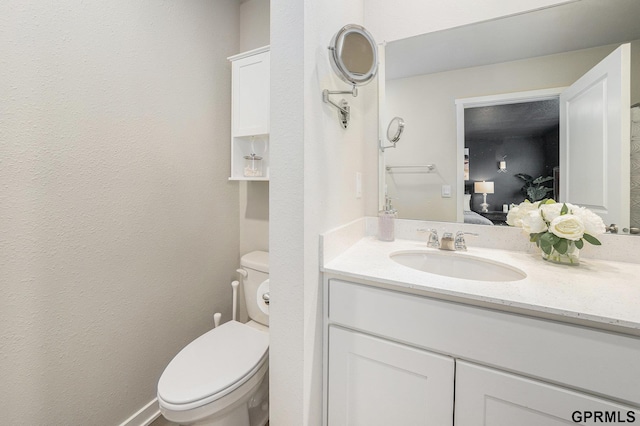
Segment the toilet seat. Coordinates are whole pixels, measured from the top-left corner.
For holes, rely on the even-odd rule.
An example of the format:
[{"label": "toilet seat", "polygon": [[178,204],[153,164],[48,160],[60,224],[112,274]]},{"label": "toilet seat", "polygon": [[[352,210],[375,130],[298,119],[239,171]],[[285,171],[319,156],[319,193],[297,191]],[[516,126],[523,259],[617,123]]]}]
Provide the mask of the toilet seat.
[{"label": "toilet seat", "polygon": [[250,379],[262,368],[266,369],[269,342],[268,334],[236,321],[230,321],[204,334],[192,342],[176,355],[163,372],[158,384],[158,397],[164,406],[176,411],[190,410],[208,404],[225,396],[241,386]]}]

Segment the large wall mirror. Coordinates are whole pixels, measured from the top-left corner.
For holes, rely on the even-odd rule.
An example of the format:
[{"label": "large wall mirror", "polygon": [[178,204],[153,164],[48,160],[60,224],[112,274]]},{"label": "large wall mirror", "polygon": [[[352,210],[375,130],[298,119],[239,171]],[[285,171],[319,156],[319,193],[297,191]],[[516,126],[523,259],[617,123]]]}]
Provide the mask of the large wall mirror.
[{"label": "large wall mirror", "polygon": [[[386,78],[380,80],[380,121],[386,123],[394,116],[402,116],[407,125],[401,146],[381,153],[380,192],[391,195],[400,218],[473,223],[504,224],[503,206],[521,202],[528,196],[559,199],[598,210],[603,203],[602,215],[607,223],[616,222],[620,229],[640,226],[640,130],[633,136],[632,121],[640,117],[640,82],[640,0],[582,0],[527,13],[390,42],[386,44],[383,64]],[[580,143],[564,140],[568,131],[560,116],[569,88],[607,57],[621,54],[622,75],[630,82],[619,96],[622,136],[602,134],[602,127],[589,118],[578,124],[572,124],[571,136],[580,135]],[[484,195],[476,188],[492,188],[486,197],[490,212],[481,212]],[[624,206],[622,215],[609,214],[619,206]],[[612,191],[618,192],[615,206],[611,206]],[[588,134],[600,132],[594,141],[587,141]],[[476,185],[484,181],[494,185]]]}]

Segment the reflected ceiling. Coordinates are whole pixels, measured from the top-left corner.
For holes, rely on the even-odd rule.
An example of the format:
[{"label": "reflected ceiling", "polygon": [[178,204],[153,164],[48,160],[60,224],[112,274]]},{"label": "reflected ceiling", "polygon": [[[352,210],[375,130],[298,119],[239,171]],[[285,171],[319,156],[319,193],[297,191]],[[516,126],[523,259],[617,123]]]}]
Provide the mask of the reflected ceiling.
[{"label": "reflected ceiling", "polygon": [[541,136],[559,127],[559,99],[543,101],[481,107],[465,109],[465,139],[489,139],[515,137]]},{"label": "reflected ceiling", "polygon": [[640,39],[640,0],[582,0],[576,2],[509,17],[421,35],[388,43],[386,47],[386,76],[387,80],[475,66],[479,66],[559,53]]}]

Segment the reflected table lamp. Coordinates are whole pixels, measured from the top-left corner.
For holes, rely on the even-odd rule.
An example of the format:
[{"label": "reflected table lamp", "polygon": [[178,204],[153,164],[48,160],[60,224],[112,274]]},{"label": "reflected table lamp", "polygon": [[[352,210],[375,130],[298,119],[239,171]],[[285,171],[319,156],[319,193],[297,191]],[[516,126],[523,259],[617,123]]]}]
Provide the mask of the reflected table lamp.
[{"label": "reflected table lamp", "polygon": [[494,182],[481,181],[483,182],[474,182],[474,193],[482,193],[484,198],[482,205],[481,203],[482,212],[488,212],[488,208],[489,204],[487,204],[487,194],[494,194]]}]

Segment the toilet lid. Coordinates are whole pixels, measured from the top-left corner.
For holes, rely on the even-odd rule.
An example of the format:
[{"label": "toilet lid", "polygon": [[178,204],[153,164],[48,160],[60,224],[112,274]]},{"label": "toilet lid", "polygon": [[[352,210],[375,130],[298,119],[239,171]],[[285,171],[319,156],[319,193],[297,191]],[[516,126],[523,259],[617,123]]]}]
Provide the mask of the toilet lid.
[{"label": "toilet lid", "polygon": [[255,370],[260,366],[267,355],[269,342],[268,334],[235,321],[230,321],[204,334],[192,342],[176,355],[166,368],[161,377],[158,384],[158,394],[164,401],[174,404],[185,404],[198,401],[218,393],[226,394],[225,389],[235,388],[235,384],[240,384],[248,379]]}]

